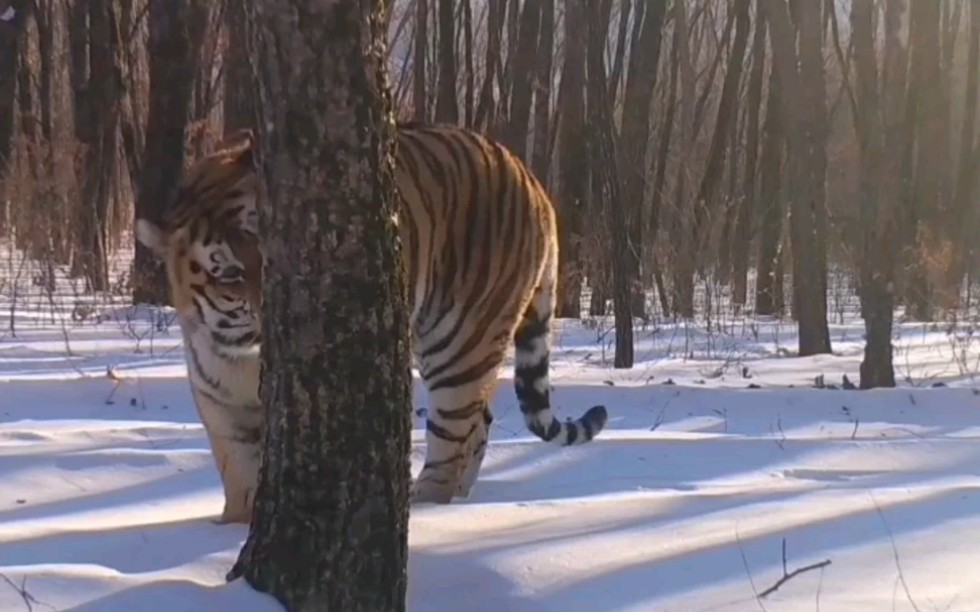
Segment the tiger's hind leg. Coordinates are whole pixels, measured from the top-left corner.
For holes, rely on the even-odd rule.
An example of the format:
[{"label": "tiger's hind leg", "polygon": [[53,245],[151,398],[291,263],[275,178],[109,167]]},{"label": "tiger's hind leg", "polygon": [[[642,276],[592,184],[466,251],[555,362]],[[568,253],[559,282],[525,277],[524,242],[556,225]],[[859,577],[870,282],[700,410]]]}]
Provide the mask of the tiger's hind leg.
[{"label": "tiger's hind leg", "polygon": [[421,377],[429,396],[426,426],[426,456],[423,469],[413,484],[412,502],[450,503],[455,495],[467,495],[476,479],[486,452],[490,422],[490,402],[505,355],[522,305],[505,303],[502,308],[498,304],[494,313],[488,313],[485,309],[465,310],[460,306],[430,317],[423,315],[413,323],[413,350]]},{"label": "tiger's hind leg", "polygon": [[448,503],[463,489],[467,495],[478,472],[485,453],[488,435],[489,396],[498,374],[503,355],[490,356],[475,365],[481,371],[470,380],[455,385],[453,379],[473,376],[472,369],[463,367],[459,374],[446,377],[423,378],[429,391],[429,407],[426,425],[426,459],[422,470],[413,487],[412,497],[414,502]]},{"label": "tiger's hind leg", "polygon": [[468,497],[480,471],[486,452],[489,441],[489,429],[494,419],[489,404],[485,402],[483,412],[482,427],[478,427],[470,456],[462,475],[455,496],[464,498]]}]

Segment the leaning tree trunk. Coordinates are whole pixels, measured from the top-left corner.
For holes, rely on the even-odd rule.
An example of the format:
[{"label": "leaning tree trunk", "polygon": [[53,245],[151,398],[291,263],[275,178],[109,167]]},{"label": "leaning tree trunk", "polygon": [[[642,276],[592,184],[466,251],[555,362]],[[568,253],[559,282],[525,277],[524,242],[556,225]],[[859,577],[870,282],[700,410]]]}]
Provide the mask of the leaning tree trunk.
[{"label": "leaning tree trunk", "polygon": [[[262,24],[253,30],[261,89],[272,108],[263,108],[260,141],[269,158],[263,162],[271,206],[262,211],[261,238],[265,260],[261,398],[269,417],[250,532],[229,579],[243,576],[257,590],[269,593],[291,610],[404,610],[407,584],[410,422],[412,394],[405,284],[396,224],[392,155],[394,151],[392,99],[387,90],[384,4],[375,0],[329,3],[306,0],[255,0],[248,25]],[[297,21],[297,4],[306,17]]]},{"label": "leaning tree trunk", "polygon": [[[198,67],[200,47],[198,35],[189,26],[195,22],[192,12],[203,10],[204,0],[150,0],[148,19],[149,32],[148,53],[149,57],[150,99],[141,177],[136,202],[136,218],[158,219],[176,196],[184,161],[185,132],[189,117],[191,96]],[[167,283],[163,268],[155,257],[137,241],[133,275],[133,298],[135,303],[168,304]]]}]

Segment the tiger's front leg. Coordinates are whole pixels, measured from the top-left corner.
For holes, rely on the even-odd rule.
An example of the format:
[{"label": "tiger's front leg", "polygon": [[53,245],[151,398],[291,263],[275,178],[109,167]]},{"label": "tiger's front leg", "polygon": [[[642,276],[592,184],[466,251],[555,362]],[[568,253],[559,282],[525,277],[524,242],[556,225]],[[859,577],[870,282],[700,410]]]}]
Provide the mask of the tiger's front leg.
[{"label": "tiger's front leg", "polygon": [[236,407],[220,404],[204,395],[195,393],[199,415],[207,433],[216,467],[221,481],[225,500],[224,507],[217,524],[238,523],[248,524],[251,518],[258,478],[262,448],[263,426],[260,409],[256,407]]}]

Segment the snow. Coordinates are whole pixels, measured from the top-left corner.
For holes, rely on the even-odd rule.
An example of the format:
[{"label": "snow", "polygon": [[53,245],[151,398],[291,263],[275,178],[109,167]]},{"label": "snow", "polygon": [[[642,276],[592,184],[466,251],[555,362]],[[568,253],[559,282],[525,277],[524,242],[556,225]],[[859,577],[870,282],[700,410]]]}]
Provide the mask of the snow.
[{"label": "snow", "polygon": [[[553,356],[553,400],[561,416],[577,416],[596,403],[608,405],[608,428],[591,444],[562,450],[536,440],[523,427],[508,370],[500,377],[490,449],[473,495],[450,505],[413,507],[410,524],[409,611],[525,611],[980,610],[980,477],[980,396],[974,390],[980,341],[966,326],[903,324],[895,331],[897,390],[841,390],[843,374],[856,384],[863,346],[861,321],[848,316],[831,326],[835,354],[796,359],[793,323],[730,316],[708,328],[704,322],[637,326],[637,364],[630,370],[613,370],[611,321],[558,321]],[[85,316],[67,316],[78,304],[44,310],[45,299],[0,291],[0,376],[0,610],[150,611],[279,610],[277,603],[241,582],[223,583],[247,533],[246,526],[212,524],[222,507],[219,481],[189,392],[178,329],[171,312],[92,301]],[[422,417],[416,417],[412,466],[417,474],[424,454]],[[768,596],[756,599],[788,572],[827,560],[831,563],[793,576]],[[426,405],[416,380],[416,400]],[[828,388],[813,388],[818,375]]]}]

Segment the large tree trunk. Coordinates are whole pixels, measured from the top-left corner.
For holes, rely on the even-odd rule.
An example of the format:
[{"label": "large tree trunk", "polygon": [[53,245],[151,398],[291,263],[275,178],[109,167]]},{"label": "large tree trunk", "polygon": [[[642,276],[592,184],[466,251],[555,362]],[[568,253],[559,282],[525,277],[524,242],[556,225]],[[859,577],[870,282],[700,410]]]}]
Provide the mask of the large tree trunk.
[{"label": "large tree trunk", "polygon": [[972,2],[968,8],[970,14],[966,86],[962,128],[960,132],[960,148],[951,222],[948,232],[955,246],[952,250],[953,258],[947,274],[946,285],[955,300],[954,305],[959,305],[959,290],[966,268],[966,261],[974,255],[976,216],[974,202],[977,183],[975,174],[978,168],[977,149],[975,141],[978,87],[978,71],[980,67],[980,6]]},{"label": "large tree trunk", "polygon": [[945,195],[943,173],[946,168],[948,140],[941,117],[944,112],[944,99],[940,69],[940,3],[911,1],[909,15],[909,75],[907,109],[911,123],[905,129],[914,131],[914,146],[908,151],[913,164],[913,181],[907,202],[906,244],[910,258],[906,294],[909,316],[920,321],[932,320],[934,301],[934,285],[930,277],[929,260],[939,255],[942,237],[938,221],[943,213]]},{"label": "large tree trunk", "polygon": [[413,116],[416,121],[425,122],[428,116],[428,108],[426,90],[426,51],[429,44],[428,23],[429,12],[427,0],[416,0],[415,35],[413,53]]},{"label": "large tree trunk", "polygon": [[[0,180],[7,178],[13,155],[14,147],[16,91],[19,40],[24,31],[19,20],[16,24],[0,26]],[[9,199],[5,196],[0,201],[0,231],[6,230],[9,222]]]},{"label": "large tree trunk", "polygon": [[[150,98],[142,173],[136,201],[136,217],[157,220],[171,203],[176,195],[184,164],[185,134],[189,117],[191,96],[198,67],[200,49],[198,33],[189,26],[196,22],[193,12],[204,10],[204,0],[149,0],[149,35],[148,52],[149,58]],[[133,274],[133,298],[135,303],[166,304],[168,300],[166,276],[158,259],[137,241]],[[235,113],[236,121],[245,118]]]},{"label": "large tree trunk", "polygon": [[551,101],[555,11],[554,0],[543,0],[536,59],[534,111],[534,125],[532,161],[532,171],[543,184],[549,185],[552,151]]},{"label": "large tree trunk", "polygon": [[438,84],[435,116],[436,122],[456,123],[458,119],[457,90],[457,66],[455,48],[455,37],[454,0],[438,0]]},{"label": "large tree trunk", "polygon": [[223,62],[225,79],[223,109],[224,119],[224,129],[227,134],[242,129],[258,130],[257,119],[252,92],[252,75],[247,50],[245,35],[245,8],[243,0],[225,0],[225,25],[228,43]]},{"label": "large tree trunk", "polygon": [[902,88],[896,86],[896,72],[902,70],[902,63],[895,47],[903,7],[895,0],[891,0],[885,12],[886,57],[882,82],[884,86],[880,92],[874,36],[874,0],[853,0],[851,14],[851,24],[856,72],[856,103],[855,122],[860,147],[862,254],[861,261],[861,298],[867,338],[864,357],[860,369],[860,388],[891,387],[895,385],[891,336],[894,301],[894,261],[897,251],[896,205],[902,156],[901,104]]},{"label": "large tree trunk", "polygon": [[760,221],[758,247],[758,257],[755,299],[755,314],[764,316],[781,315],[783,310],[782,285],[782,271],[780,251],[784,213],[780,197],[783,167],[784,145],[784,134],[778,73],[774,65],[770,72],[760,160],[759,211]]},{"label": "large tree trunk", "polygon": [[608,83],[602,60],[602,50],[605,46],[609,14],[600,7],[600,0],[587,0],[588,40],[587,46],[588,106],[592,122],[589,141],[589,161],[593,171],[593,180],[602,200],[612,267],[612,292],[616,335],[614,368],[632,368],[634,359],[632,316],[632,289],[628,268],[630,255],[628,251],[628,215],[620,190],[618,156],[614,142],[614,129]]},{"label": "large tree trunk", "polygon": [[651,105],[657,78],[662,39],[662,27],[666,11],[666,3],[658,0],[647,0],[637,3],[634,17],[636,25],[630,53],[623,99],[622,120],[620,134],[620,168],[623,180],[623,204],[628,207],[626,211],[629,243],[627,267],[624,273],[633,293],[632,311],[634,315],[644,317],[646,312],[645,294],[639,273],[644,249],[644,230],[642,206],[646,189],[646,160],[650,138]]},{"label": "large tree trunk", "polygon": [[[720,187],[722,183],[725,160],[738,110],[738,92],[750,26],[749,1],[735,2],[731,8],[735,30],[733,46],[728,60],[715,122],[704,171],[694,203],[693,230],[693,239],[699,253],[710,246],[712,239],[717,235],[713,230],[718,226],[720,208],[718,204]],[[721,255],[720,251],[710,255]]]},{"label": "large tree trunk", "polygon": [[757,198],[756,182],[760,134],[760,123],[766,54],[766,26],[763,16],[760,0],[756,0],[756,21],[751,52],[752,63],[749,78],[746,106],[747,117],[744,174],[736,209],[733,235],[731,239],[732,281],[732,300],[734,304],[745,307],[747,299],[747,278],[749,258],[750,230],[754,208]]},{"label": "large tree trunk", "polygon": [[[263,209],[260,238],[266,258],[263,285],[261,398],[268,415],[260,474],[250,532],[229,579],[243,576],[257,590],[269,593],[291,610],[404,610],[407,585],[410,423],[412,395],[405,282],[395,218],[392,101],[387,91],[384,4],[373,0],[327,3],[311,1],[255,0],[254,37],[264,98],[275,106],[264,109],[260,140],[268,159],[261,160],[272,206]],[[297,3],[308,18],[296,20]]]},{"label": "large tree trunk", "polygon": [[[584,45],[566,45],[559,92],[558,179],[558,201],[559,277],[556,317],[580,318],[583,271],[580,259],[583,227],[582,218],[588,195],[588,166],[585,121],[585,60]],[[568,0],[565,6],[564,39],[583,41],[586,34],[584,0]]]},{"label": "large tree trunk", "polygon": [[[766,0],[766,18],[769,25],[775,68],[778,72],[783,119],[788,138],[788,183],[786,193],[790,197],[791,220],[790,226],[793,274],[794,309],[797,315],[799,334],[799,356],[805,356],[832,352],[827,317],[827,289],[825,184],[827,124],[821,30],[821,8],[818,2],[794,2],[795,23],[790,21],[788,8],[784,0]],[[795,42],[798,33],[799,51]]]},{"label": "large tree trunk", "polygon": [[[507,126],[501,141],[515,154],[524,161],[529,161],[527,154],[528,127],[530,122],[533,98],[532,79],[529,74],[522,74],[520,78],[516,78],[512,84]],[[541,2],[526,2],[521,17],[520,30],[516,53],[516,62],[526,70],[530,70],[535,66],[541,14]]]},{"label": "large tree trunk", "polygon": [[108,220],[111,200],[117,175],[117,136],[121,90],[120,75],[116,60],[117,38],[111,0],[88,0],[89,30],[89,60],[90,72],[88,81],[91,139],[85,157],[85,178],[77,237],[78,258],[73,263],[73,274],[84,276],[90,291],[104,291],[108,289]]}]

